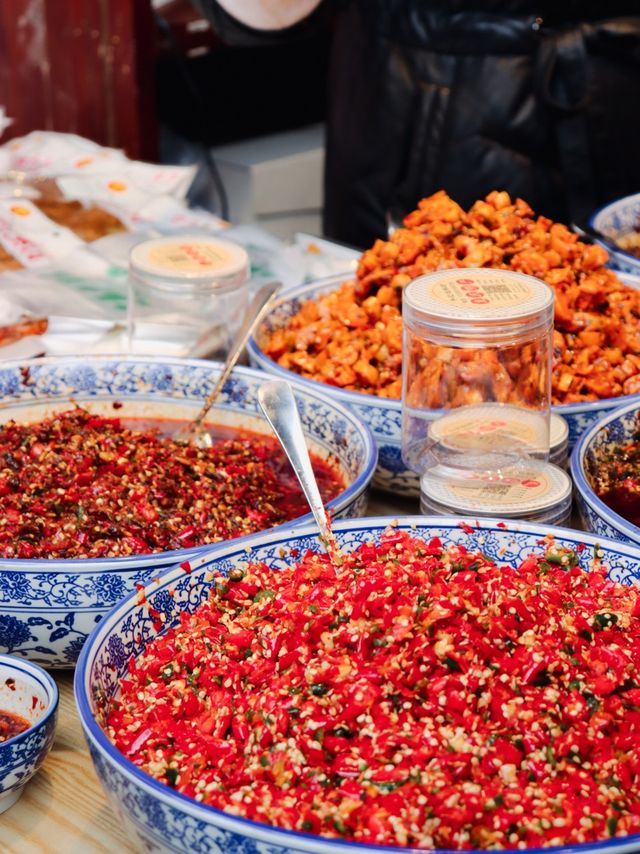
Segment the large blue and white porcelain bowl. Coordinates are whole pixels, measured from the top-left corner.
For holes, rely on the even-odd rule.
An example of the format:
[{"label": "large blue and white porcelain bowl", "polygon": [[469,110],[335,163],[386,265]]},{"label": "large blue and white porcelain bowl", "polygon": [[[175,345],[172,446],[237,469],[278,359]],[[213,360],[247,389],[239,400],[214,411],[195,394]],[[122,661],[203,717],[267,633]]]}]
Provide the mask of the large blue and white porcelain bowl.
[{"label": "large blue and white porcelain bowl", "polygon": [[582,519],[586,529],[604,537],[640,545],[640,528],[612,510],[596,493],[592,486],[592,475],[597,470],[599,456],[608,446],[628,442],[638,430],[640,407],[640,403],[634,402],[617,409],[601,418],[581,436],[573,451],[570,465],[575,487],[574,493]]},{"label": "large blue and white porcelain bowl", "polygon": [[598,209],[589,219],[589,224],[591,228],[608,238],[609,243],[599,242],[609,253],[611,266],[621,272],[640,276],[640,258],[620,248],[611,248],[619,238],[640,228],[640,192],[614,201]]},{"label": "large blue and white porcelain bowl", "polygon": [[[141,851],[222,854],[337,854],[349,851],[355,854],[379,854],[402,851],[417,854],[417,850],[351,843],[279,829],[227,814],[176,792],[140,770],[113,746],[98,723],[132,656],[136,658],[157,634],[159,622],[149,614],[149,606],[165,616],[164,630],[176,625],[180,611],[192,612],[208,598],[212,572],[225,572],[248,559],[264,562],[276,571],[296,560],[290,550],[318,549],[317,528],[307,527],[255,535],[243,545],[231,542],[217,552],[195,558],[190,575],[177,567],[145,587],[146,606],[132,595],[115,607],[98,626],[83,649],[76,670],[74,687],[77,706],[96,771],[115,811],[132,830]],[[333,526],[341,548],[349,552],[365,542],[377,541],[389,523],[423,538],[440,537],[444,545],[457,543],[482,552],[500,565],[516,567],[531,553],[543,553],[550,534],[559,546],[575,549],[585,571],[596,556],[609,568],[610,578],[625,585],[640,581],[640,550],[630,545],[605,541],[580,532],[522,522],[507,526],[496,520],[462,523],[459,518],[435,517],[409,517],[398,520],[382,518],[343,520]],[[640,835],[597,844],[545,849],[545,851],[584,854],[588,851],[630,852],[640,850]]]},{"label": "large blue and white porcelain bowl", "polygon": [[55,682],[44,670],[30,662],[9,655],[0,655],[0,709],[25,719],[29,724],[29,728],[17,735],[0,743],[0,814],[14,804],[22,793],[25,785],[37,771],[52,747],[55,731],[58,701],[58,690]]},{"label": "large blue and white porcelain bowl", "polygon": [[[378,446],[379,457],[373,485],[388,492],[403,496],[408,495],[416,496],[420,494],[418,477],[406,467],[401,456],[401,401],[347,390],[301,377],[296,373],[281,366],[265,354],[260,345],[261,335],[250,339],[248,350],[252,365],[281,378],[296,379],[307,388],[323,388],[328,396],[333,400],[339,401],[352,410],[371,428]],[[316,298],[337,288],[346,279],[344,275],[330,278],[288,290],[284,298],[268,313],[262,331],[278,329],[290,317],[295,314],[306,300]],[[569,432],[569,448],[573,446],[582,432],[603,413],[616,408],[628,401],[640,401],[640,394],[589,402],[552,406],[553,410],[567,421]],[[622,280],[635,287],[640,287],[640,278],[623,276]]]},{"label": "large blue and white porcelain bowl", "polygon": [[[63,560],[20,560],[0,558],[0,651],[21,655],[51,668],[73,665],[88,634],[113,604],[164,568],[182,561],[198,550],[190,549],[122,558]],[[126,418],[185,420],[193,418],[217,380],[222,366],[211,362],[165,358],[123,357],[68,357],[0,364],[0,424],[12,418],[22,423],[33,422],[70,407],[70,399],[93,412]],[[368,488],[376,466],[377,452],[370,430],[339,402],[328,399],[322,390],[293,384],[305,435],[311,450],[324,459],[331,459],[346,480],[347,488],[327,505],[335,517],[363,515],[366,507]],[[261,434],[273,435],[258,406],[257,391],[265,379],[265,373],[238,367],[224,388],[206,423],[249,429]],[[302,505],[300,523],[312,518]]]}]

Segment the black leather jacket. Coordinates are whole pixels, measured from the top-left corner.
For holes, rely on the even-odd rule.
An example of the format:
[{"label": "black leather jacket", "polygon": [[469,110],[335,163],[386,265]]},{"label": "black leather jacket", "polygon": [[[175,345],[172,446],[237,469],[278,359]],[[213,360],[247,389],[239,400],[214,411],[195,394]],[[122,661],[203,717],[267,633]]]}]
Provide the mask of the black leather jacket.
[{"label": "black leather jacket", "polygon": [[325,184],[325,234],[360,247],[385,234],[389,214],[411,210],[420,198],[443,187],[464,207],[496,188],[527,200],[537,212],[565,221],[582,218],[608,200],[640,189],[640,0],[528,2],[488,0],[341,0],[325,3],[310,19],[286,33],[262,34],[236,28],[227,16],[219,14],[214,0],[198,0],[228,40],[302,38],[310,27],[322,25],[329,11],[334,12]]}]

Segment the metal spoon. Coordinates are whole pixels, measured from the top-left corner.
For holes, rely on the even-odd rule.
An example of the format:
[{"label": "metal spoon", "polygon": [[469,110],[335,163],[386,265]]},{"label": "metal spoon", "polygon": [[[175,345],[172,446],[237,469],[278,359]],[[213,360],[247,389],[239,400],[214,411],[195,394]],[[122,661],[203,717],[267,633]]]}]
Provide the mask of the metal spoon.
[{"label": "metal spoon", "polygon": [[331,529],[330,524],[312,467],[310,458],[293,392],[289,383],[283,380],[273,380],[263,384],[258,391],[258,400],[265,416],[273,429],[294,469],[320,532],[320,539],[334,564],[339,564],[342,559],[337,541]]},{"label": "metal spoon", "polygon": [[571,229],[576,233],[582,241],[587,243],[605,245],[608,250],[613,252],[620,251],[620,247],[614,242],[614,239],[595,229],[587,223],[581,222],[571,222]]},{"label": "metal spoon", "polygon": [[207,397],[202,407],[191,424],[176,434],[174,438],[179,442],[192,443],[199,447],[211,447],[212,443],[211,435],[202,425],[205,418],[230,375],[237,362],[240,355],[253,331],[265,315],[281,287],[280,282],[271,282],[262,286],[255,294],[245,318],[231,346],[222,371],[213,389]]}]

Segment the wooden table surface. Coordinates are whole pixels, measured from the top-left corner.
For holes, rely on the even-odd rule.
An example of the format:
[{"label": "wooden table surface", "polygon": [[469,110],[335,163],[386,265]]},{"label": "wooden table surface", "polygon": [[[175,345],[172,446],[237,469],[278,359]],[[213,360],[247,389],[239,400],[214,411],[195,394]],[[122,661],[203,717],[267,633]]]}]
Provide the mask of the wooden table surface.
[{"label": "wooden table surface", "polygon": [[[0,854],[138,854],[139,850],[110,807],[94,771],[81,728],[73,697],[73,671],[52,671],[61,692],[55,743],[39,772],[27,785],[19,801],[0,817]],[[368,507],[368,515],[406,515],[419,513],[417,499],[395,499],[373,494]]]}]

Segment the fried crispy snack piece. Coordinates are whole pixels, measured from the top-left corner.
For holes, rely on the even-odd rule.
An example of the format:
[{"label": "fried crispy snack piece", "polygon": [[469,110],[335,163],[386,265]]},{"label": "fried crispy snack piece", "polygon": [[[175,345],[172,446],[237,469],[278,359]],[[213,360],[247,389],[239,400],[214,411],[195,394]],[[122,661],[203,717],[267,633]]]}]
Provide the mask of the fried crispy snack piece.
[{"label": "fried crispy snack piece", "polygon": [[0,325],[0,347],[7,345],[28,336],[45,334],[48,326],[48,320],[45,318],[25,318],[15,323],[6,325]]},{"label": "fried crispy snack piece", "polygon": [[126,231],[126,226],[114,215],[96,206],[85,208],[80,202],[75,201],[42,199],[34,201],[35,205],[49,218],[58,224],[68,228],[87,243],[114,233]]},{"label": "fried crispy snack piece", "polygon": [[609,255],[601,247],[583,243],[566,226],[536,215],[522,199],[511,200],[507,193],[494,191],[466,212],[441,190],[420,203],[388,241],[379,240],[361,256],[355,280],[343,283],[338,290],[307,303],[282,327],[262,337],[262,347],[271,358],[306,377],[348,389],[393,398],[401,396],[401,300],[403,287],[416,276],[440,269],[459,267],[489,267],[509,269],[540,277],[555,289],[554,365],[552,377],[553,403],[586,401],[640,392],[640,292],[624,285],[611,270],[604,267]]},{"label": "fried crispy snack piece", "polygon": [[0,272],[4,271],[20,269],[22,268],[22,264],[1,246],[0,247]]}]

